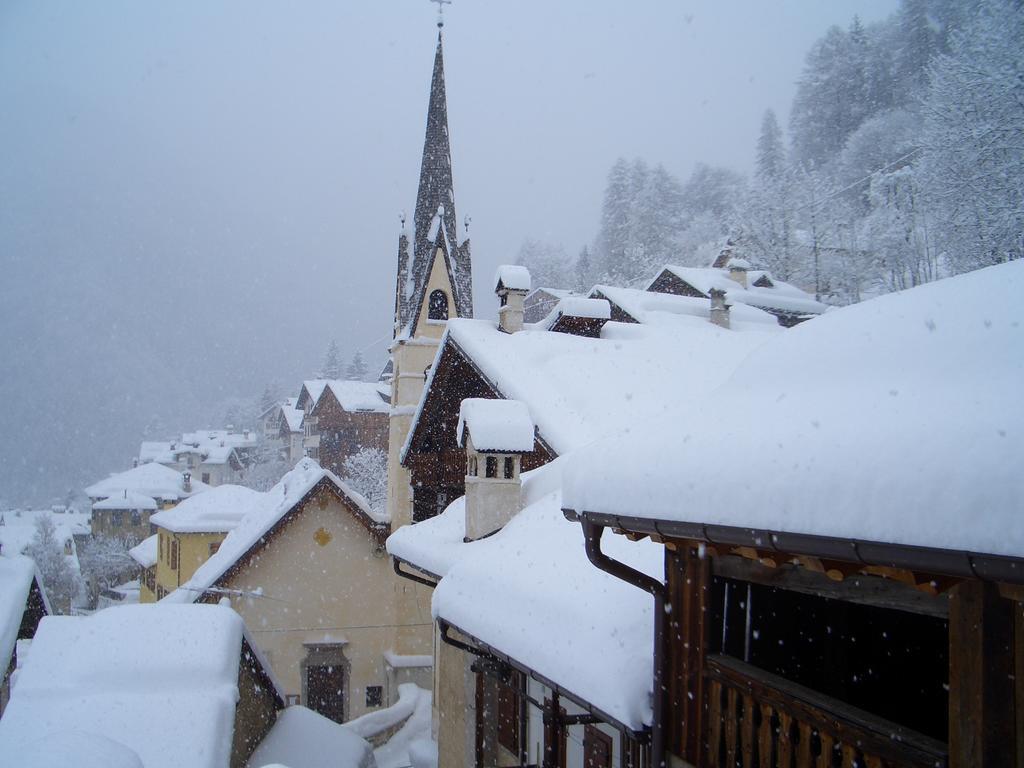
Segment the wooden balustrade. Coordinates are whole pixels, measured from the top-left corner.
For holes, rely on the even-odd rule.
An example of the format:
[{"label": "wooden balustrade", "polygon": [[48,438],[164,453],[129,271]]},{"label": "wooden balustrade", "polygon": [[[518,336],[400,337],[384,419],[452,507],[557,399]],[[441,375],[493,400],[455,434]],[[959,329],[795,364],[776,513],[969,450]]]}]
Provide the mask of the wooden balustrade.
[{"label": "wooden balustrade", "polygon": [[707,734],[705,763],[713,768],[866,768],[945,768],[948,763],[947,745],[802,686],[729,657],[716,655],[707,657],[705,670],[707,697]]}]

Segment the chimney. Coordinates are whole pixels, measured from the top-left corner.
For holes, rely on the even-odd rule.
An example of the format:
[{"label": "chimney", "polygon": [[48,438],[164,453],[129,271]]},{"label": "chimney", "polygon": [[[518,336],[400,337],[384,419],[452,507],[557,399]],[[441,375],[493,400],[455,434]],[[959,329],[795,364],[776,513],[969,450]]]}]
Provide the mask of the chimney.
[{"label": "chimney", "polygon": [[183,489],[186,493],[190,493],[192,491],[191,478],[191,473],[187,471],[183,473]]},{"label": "chimney", "polygon": [[458,444],[466,449],[465,506],[465,542],[475,541],[498,531],[521,510],[521,456],[534,450],[535,428],[527,406],[522,401],[468,398],[462,401],[457,429]]},{"label": "chimney", "polygon": [[745,289],[748,287],[747,280],[747,273],[750,268],[750,264],[745,259],[733,257],[728,261],[729,278],[738,283]]},{"label": "chimney", "polygon": [[519,265],[503,265],[498,268],[495,277],[495,291],[500,301],[499,316],[499,330],[508,333],[515,333],[523,329],[524,307],[525,297],[530,290],[531,280],[530,274],[526,267]]},{"label": "chimney", "polygon": [[712,323],[726,329],[730,329],[730,316],[729,309],[730,305],[726,301],[726,291],[719,289],[713,288],[709,291],[711,304],[709,317]]}]

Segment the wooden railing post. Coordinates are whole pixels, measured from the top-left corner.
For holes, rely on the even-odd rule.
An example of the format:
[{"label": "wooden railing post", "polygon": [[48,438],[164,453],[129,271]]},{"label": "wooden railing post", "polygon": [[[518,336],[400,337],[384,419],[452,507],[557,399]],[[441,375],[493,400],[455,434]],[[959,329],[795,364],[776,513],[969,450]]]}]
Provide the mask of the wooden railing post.
[{"label": "wooden railing post", "polygon": [[1001,597],[995,584],[968,579],[955,587],[950,598],[949,625],[950,653],[949,688],[950,768],[993,768],[1013,765],[1014,722],[1013,687],[1013,607],[1011,602]]}]

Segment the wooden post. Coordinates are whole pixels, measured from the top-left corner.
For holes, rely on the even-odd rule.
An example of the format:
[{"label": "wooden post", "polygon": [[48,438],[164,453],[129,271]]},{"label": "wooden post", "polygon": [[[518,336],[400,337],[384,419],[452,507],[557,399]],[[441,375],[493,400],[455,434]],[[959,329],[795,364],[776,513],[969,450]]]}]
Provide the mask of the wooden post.
[{"label": "wooden post", "polygon": [[710,559],[700,557],[697,543],[679,542],[675,550],[666,550],[665,563],[668,604],[671,608],[666,625],[670,637],[667,646],[666,675],[670,692],[667,743],[669,750],[691,764],[699,767],[705,764],[705,717],[704,664],[708,616],[707,607],[710,585]]},{"label": "wooden post", "polygon": [[1012,768],[1015,762],[1013,751],[1015,710],[1013,683],[1014,662],[1013,603],[1001,597],[995,584],[970,579],[958,585],[951,594],[949,629],[950,653],[949,702],[949,768],[995,768],[1000,765]]}]

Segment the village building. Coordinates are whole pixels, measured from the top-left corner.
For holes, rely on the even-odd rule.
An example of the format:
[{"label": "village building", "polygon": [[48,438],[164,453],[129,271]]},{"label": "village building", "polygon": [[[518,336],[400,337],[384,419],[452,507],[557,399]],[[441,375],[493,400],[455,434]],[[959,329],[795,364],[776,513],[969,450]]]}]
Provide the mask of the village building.
[{"label": "village building", "polygon": [[715,292],[724,293],[724,300],[731,305],[747,305],[772,314],[783,327],[790,327],[827,311],[828,307],[800,288],[777,279],[765,270],[754,270],[746,260],[733,256],[726,250],[727,256],[720,256],[713,267],[701,268],[666,265],[647,286],[648,291],[710,300]]},{"label": "village building", "polygon": [[210,486],[200,481],[189,472],[176,470],[155,462],[138,464],[129,470],[112,474],[108,477],[89,486],[84,491],[92,503],[123,494],[127,492],[152,498],[160,509],[169,509],[184,499],[208,490]]},{"label": "village building", "polygon": [[[364,498],[307,457],[271,490],[245,499],[245,516],[220,545],[218,551],[161,603],[217,602],[226,596],[250,628],[291,703],[299,703],[340,723],[392,704],[398,697],[398,686],[409,681],[430,688],[430,661],[398,654],[397,596],[406,584],[393,571],[382,547],[391,527],[385,515],[373,511]],[[429,632],[429,613],[420,619]]]},{"label": "village building", "polygon": [[[664,297],[663,303],[686,306],[656,313],[654,321],[637,327],[636,321],[612,322],[608,300],[571,297],[560,300],[543,322],[531,325],[510,325],[507,311],[501,324],[483,320],[451,319],[429,373],[426,392],[414,415],[412,428],[401,450],[401,458],[410,473],[413,495],[413,520],[422,521],[442,512],[449,503],[465,493],[466,457],[456,435],[460,403],[467,398],[519,399],[527,404],[538,429],[534,449],[522,456],[522,470],[531,470],[603,434],[625,430],[638,420],[655,417],[667,399],[698,396],[720,385],[749,352],[782,330],[766,315],[751,309],[759,321],[740,321],[734,329],[721,329],[711,322],[710,300],[697,309],[678,297]],[[501,280],[504,268],[494,277],[497,291],[508,293]]]},{"label": "village building", "polygon": [[68,755],[63,744],[61,758],[51,764],[132,765],[126,756],[149,768],[242,768],[273,724],[285,702],[240,617],[227,607],[189,606],[131,606],[111,608],[86,617],[47,617],[40,622],[27,659],[20,671],[8,706],[0,723],[0,755],[44,755],[61,733],[73,729],[78,750]]},{"label": "village building", "polygon": [[524,300],[524,323],[536,323],[547,317],[560,300],[575,295],[570,290],[542,287],[538,287],[529,291]]},{"label": "village building", "polygon": [[169,468],[188,473],[205,484],[211,486],[239,482],[254,459],[259,440],[256,433],[250,430],[237,433],[226,430],[211,429],[184,433],[180,440],[160,442],[149,441],[141,443],[138,464],[158,463]]},{"label": "village building", "polygon": [[[411,469],[421,523],[395,531],[387,546],[401,574],[435,587],[432,606],[438,633],[435,645],[435,696],[439,760],[443,765],[605,765],[641,765],[649,716],[617,683],[620,669],[636,663],[635,638],[645,648],[651,637],[650,606],[615,579],[590,567],[579,532],[561,513],[561,467],[566,458],[603,435],[627,434],[635,425],[680,413],[724,383],[751,352],[769,344],[782,331],[769,315],[727,329],[711,321],[711,301],[703,301],[703,313],[669,296],[669,303],[688,306],[650,316],[615,322],[608,298],[562,298],[542,322],[524,326],[518,310],[529,287],[522,274],[502,266],[494,278],[501,305],[499,322],[450,320],[403,454]],[[650,543],[623,542],[618,552],[637,567],[656,576],[661,566],[659,549]]]},{"label": "village building", "polygon": [[[59,507],[60,511],[49,509],[25,510],[17,509],[0,512],[0,553],[10,556],[25,554],[36,539],[41,518],[47,518],[53,525],[54,539],[71,571],[80,587],[90,587],[83,578],[78,553],[80,543],[90,536],[90,513],[83,513],[76,510]],[[53,612],[68,613],[74,605],[87,603],[88,595],[85,589],[79,589],[76,594],[58,598],[52,595],[48,596]]]},{"label": "village building", "polygon": [[297,398],[288,398],[284,404],[280,407],[277,425],[277,433],[276,444],[280,458],[290,466],[294,466],[304,455],[303,438],[303,413],[297,406]]},{"label": "village building", "polygon": [[245,515],[262,496],[259,492],[241,486],[223,485],[186,500],[174,508],[156,513],[151,518],[151,523],[155,526],[157,557],[154,573],[155,597],[159,600],[188,581],[199,567],[214,555],[230,531],[236,527]]},{"label": "village building", "polygon": [[[705,417],[684,427],[667,419],[611,441],[600,441],[572,455],[563,471],[565,515],[581,523],[589,559],[603,572],[627,584],[653,608],[645,657],[620,670],[622,687],[634,687],[633,706],[650,706],[650,765],[798,765],[1002,766],[1024,764],[1024,532],[1017,519],[1024,500],[1024,482],[1012,459],[1023,451],[1019,361],[1006,353],[1019,346],[1024,265],[1015,261],[844,308],[752,354],[729,383],[701,404]],[[623,561],[621,536],[602,536],[608,530],[658,543],[664,565],[652,573]]]},{"label": "village building", "polygon": [[92,504],[91,528],[93,535],[117,539],[133,546],[152,534],[150,517],[158,508],[155,500],[150,496],[125,489],[121,493],[113,495]]},{"label": "village building", "polygon": [[43,617],[52,613],[40,576],[34,562],[30,558],[20,555],[8,555],[0,553],[0,675],[0,717],[2,717],[11,694],[11,675],[19,665],[16,650],[18,641],[33,638],[39,623]]},{"label": "village building", "polygon": [[344,380],[331,380],[326,382],[319,397],[308,412],[317,433],[316,459],[321,466],[337,474],[343,474],[345,460],[364,449],[387,451],[389,403],[379,384]]}]

